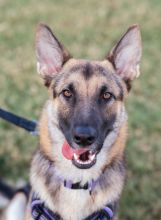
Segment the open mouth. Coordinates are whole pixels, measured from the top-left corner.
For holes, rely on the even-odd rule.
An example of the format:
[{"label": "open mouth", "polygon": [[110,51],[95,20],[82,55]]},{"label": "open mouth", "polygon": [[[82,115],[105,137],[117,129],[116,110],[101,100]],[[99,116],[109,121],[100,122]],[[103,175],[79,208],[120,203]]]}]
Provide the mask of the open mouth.
[{"label": "open mouth", "polygon": [[77,168],[84,169],[88,169],[93,166],[96,162],[96,157],[98,152],[90,150],[89,150],[86,148],[82,148],[74,149],[69,145],[67,141],[65,141],[62,147],[62,153],[65,158],[72,161],[72,162]]},{"label": "open mouth", "polygon": [[93,152],[89,150],[86,151],[81,154],[78,154],[74,153],[72,161],[75,166],[81,169],[88,169],[92,167],[96,162],[96,153]]}]

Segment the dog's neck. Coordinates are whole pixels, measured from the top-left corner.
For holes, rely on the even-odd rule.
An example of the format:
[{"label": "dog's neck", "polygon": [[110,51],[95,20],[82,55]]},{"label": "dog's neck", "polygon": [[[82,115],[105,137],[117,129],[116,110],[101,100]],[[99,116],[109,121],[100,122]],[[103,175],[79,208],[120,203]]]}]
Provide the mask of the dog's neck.
[{"label": "dog's neck", "polygon": [[34,161],[33,159],[33,167],[36,167],[35,173],[39,173],[45,180],[46,178],[46,185],[50,184],[53,180],[53,182],[63,186],[66,188],[73,190],[80,190],[78,189],[88,190],[90,194],[100,180],[103,175],[103,173],[98,179],[94,180],[90,180],[84,184],[83,184],[80,182],[73,182],[73,180],[68,179],[64,179],[64,177],[62,176],[58,176],[56,172],[55,173],[55,168],[54,161],[51,161],[49,157],[43,153],[41,149],[40,148],[37,152],[35,157],[36,157]]},{"label": "dog's neck", "polygon": [[[91,205],[93,204],[93,209],[92,213],[96,208],[96,210],[103,205],[107,204],[113,202],[111,203],[118,201],[122,189],[125,176],[124,158],[123,157],[118,160],[113,161],[113,163],[108,166],[104,168],[103,172],[95,183],[96,184],[92,190],[91,194],[89,190],[83,190],[67,189],[64,185],[64,183],[59,175],[58,177],[55,169],[54,161],[52,161],[42,152],[41,147],[36,153],[33,160],[31,170],[31,177],[32,191],[38,194],[42,201],[46,201],[45,202],[48,208],[54,212],[59,211],[56,209],[64,203],[64,196],[63,192],[67,192],[69,205],[71,206],[75,204],[71,203],[70,199],[74,195],[85,196],[89,200]],[[81,197],[79,197],[78,205],[81,201]],[[99,198],[96,197],[101,197],[101,201]],[[94,201],[98,201],[94,204]],[[87,217],[89,214],[87,211]],[[55,208],[55,203],[57,205]],[[78,191],[80,191],[80,195]]]}]

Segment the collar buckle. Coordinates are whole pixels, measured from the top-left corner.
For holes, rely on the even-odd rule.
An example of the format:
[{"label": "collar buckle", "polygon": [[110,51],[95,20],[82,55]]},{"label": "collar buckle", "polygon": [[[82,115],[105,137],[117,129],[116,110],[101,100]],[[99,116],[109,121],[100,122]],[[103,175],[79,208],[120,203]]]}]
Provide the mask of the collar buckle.
[{"label": "collar buckle", "polygon": [[79,190],[77,189],[89,190],[91,196],[92,191],[96,185],[96,181],[92,180],[88,182],[82,186],[81,183],[81,182],[72,183],[72,181],[70,180],[64,180],[64,187],[69,188],[67,189],[72,189]]}]

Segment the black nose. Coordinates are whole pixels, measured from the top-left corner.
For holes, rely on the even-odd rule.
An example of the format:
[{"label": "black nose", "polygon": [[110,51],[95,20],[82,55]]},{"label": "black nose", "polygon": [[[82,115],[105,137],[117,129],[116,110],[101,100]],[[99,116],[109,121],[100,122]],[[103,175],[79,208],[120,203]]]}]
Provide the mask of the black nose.
[{"label": "black nose", "polygon": [[94,143],[95,140],[97,136],[97,133],[95,128],[88,126],[78,126],[76,127],[75,128],[73,134],[73,138],[76,144],[81,145],[83,147],[90,145],[93,143]]}]

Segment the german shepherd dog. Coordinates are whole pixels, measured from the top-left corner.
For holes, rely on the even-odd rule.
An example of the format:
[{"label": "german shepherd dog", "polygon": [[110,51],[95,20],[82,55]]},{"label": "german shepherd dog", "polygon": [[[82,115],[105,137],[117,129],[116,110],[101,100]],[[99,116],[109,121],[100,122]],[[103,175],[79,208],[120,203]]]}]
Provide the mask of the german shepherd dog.
[{"label": "german shepherd dog", "polygon": [[[95,61],[79,59],[74,59],[65,48],[57,39],[49,27],[43,24],[39,24],[36,33],[36,45],[37,67],[39,73],[43,79],[49,93],[49,99],[43,108],[39,123],[39,146],[37,151],[33,158],[30,177],[31,185],[31,191],[25,215],[25,220],[44,219],[74,220],[93,219],[110,219],[114,220],[118,219],[117,209],[121,193],[124,185],[126,169],[125,168],[125,145],[127,133],[127,114],[125,109],[124,102],[130,90],[132,81],[139,76],[139,65],[141,57],[141,37],[138,25],[132,25],[108,54],[103,61]],[[33,206],[37,201],[41,201],[42,207]],[[49,217],[42,213],[47,211],[51,214]]]}]

